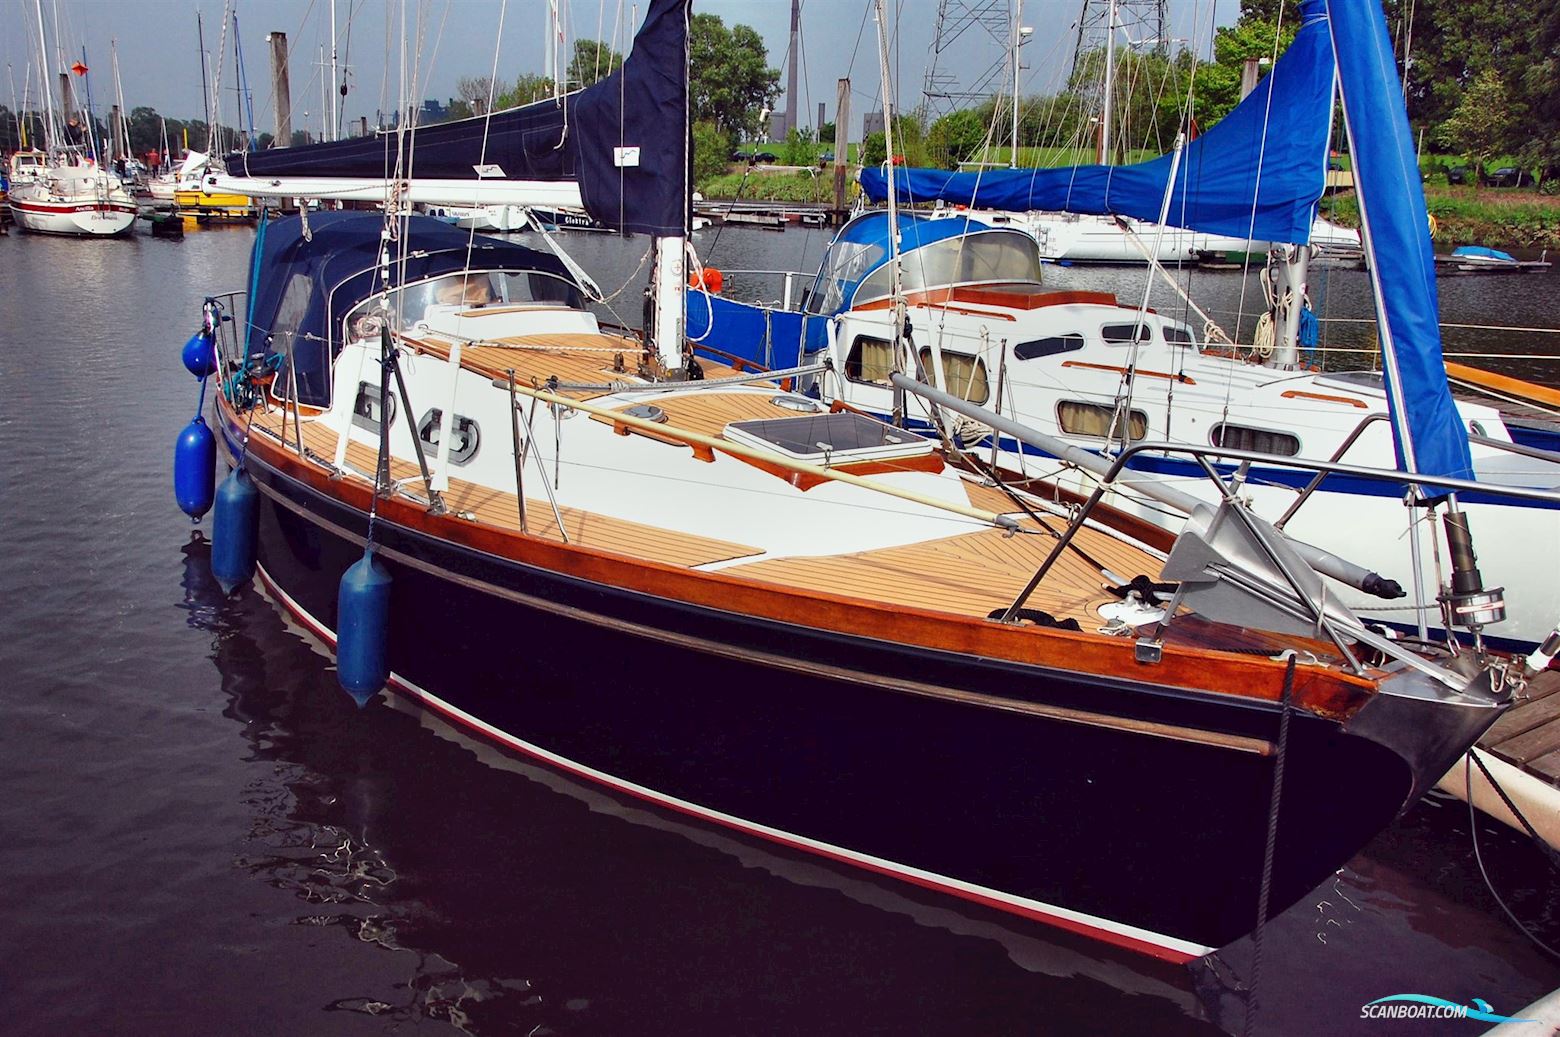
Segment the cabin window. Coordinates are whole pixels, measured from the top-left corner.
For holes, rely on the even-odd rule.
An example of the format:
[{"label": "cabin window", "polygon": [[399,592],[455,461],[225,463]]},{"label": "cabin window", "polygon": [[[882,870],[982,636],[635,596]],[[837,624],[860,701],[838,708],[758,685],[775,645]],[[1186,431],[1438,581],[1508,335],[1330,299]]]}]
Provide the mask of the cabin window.
[{"label": "cabin window", "polygon": [[[1074,401],[1060,401],[1057,409],[1058,425],[1065,434],[1104,439],[1110,432],[1115,410],[1112,406]],[[1147,413],[1133,408],[1127,417],[1128,433],[1131,440],[1136,441],[1146,438],[1148,429]],[[1115,438],[1120,438],[1121,431],[1118,424]]]},{"label": "cabin window", "polygon": [[[940,350],[942,362],[942,383],[945,390],[977,405],[986,403],[990,395],[986,366],[982,360],[972,355]],[[924,346],[920,351],[920,361],[924,370],[932,365],[932,350]]]},{"label": "cabin window", "polygon": [[1133,343],[1135,335],[1138,344],[1149,342],[1151,338],[1151,332],[1146,324],[1128,323],[1104,325],[1101,330],[1101,335],[1107,345],[1129,345]]},{"label": "cabin window", "polygon": [[851,381],[887,384],[890,374],[894,369],[892,344],[887,340],[865,336],[858,336],[853,343],[845,363],[845,375]]},{"label": "cabin window", "polygon": [[1300,453],[1300,441],[1292,434],[1223,423],[1214,425],[1209,436],[1213,446],[1253,451],[1282,456],[1294,456]]},{"label": "cabin window", "polygon": [[[380,398],[380,386],[365,382],[360,382],[354,405],[352,419],[353,424],[374,433],[381,432]],[[395,414],[395,399],[393,395],[387,398],[389,420],[393,422]]]},{"label": "cabin window", "polygon": [[1174,345],[1196,345],[1196,338],[1191,329],[1186,325],[1165,323],[1161,326],[1162,333],[1167,343]]},{"label": "cabin window", "polygon": [[[465,465],[476,455],[480,440],[478,424],[471,418],[456,414],[452,424],[451,435],[450,462],[455,465]],[[418,424],[418,436],[433,452],[439,449],[440,427],[443,417],[441,408],[432,408],[424,414]]]},{"label": "cabin window", "polygon": [[[920,245],[907,235],[901,253],[901,288],[905,293],[961,284],[1025,282],[1038,283],[1041,277],[1037,247],[1033,238],[1023,232],[987,230]],[[890,295],[890,267],[883,264],[862,280],[852,301],[853,306]]]},{"label": "cabin window", "polygon": [[1028,360],[1082,349],[1085,343],[1084,337],[1076,332],[1019,343],[1014,348],[1014,356],[1020,360]]}]

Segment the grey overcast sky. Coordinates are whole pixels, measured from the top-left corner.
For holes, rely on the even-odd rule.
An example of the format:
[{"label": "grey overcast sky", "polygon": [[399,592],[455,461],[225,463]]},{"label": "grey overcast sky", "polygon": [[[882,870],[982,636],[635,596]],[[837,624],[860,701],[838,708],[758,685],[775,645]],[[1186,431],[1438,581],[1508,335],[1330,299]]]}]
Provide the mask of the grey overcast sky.
[{"label": "grey overcast sky", "polygon": [[[403,14],[409,40],[407,66],[416,73],[415,97],[443,100],[455,95],[458,78],[496,73],[501,83],[543,68],[546,0],[335,0],[339,56],[350,66],[346,121],[396,108],[400,91]],[[116,47],[125,106],[149,105],[168,117],[195,118],[201,112],[201,75],[195,16],[201,12],[212,76],[220,62],[223,122],[237,125],[232,26],[224,33],[221,0],[42,0],[43,20],[53,48],[56,16],[67,65],[86,51],[93,105],[102,114],[113,101],[112,44]],[[803,0],[801,20],[799,123],[812,126],[820,100],[833,120],[837,78],[851,76],[853,84],[853,133],[859,130],[861,112],[878,109],[881,90],[871,0]],[[329,53],[331,0],[237,0],[237,21],[257,129],[273,125],[267,32],[282,31],[288,36],[295,127],[319,127],[322,108],[319,50]],[[1034,31],[1024,48],[1023,93],[1053,92],[1066,77],[1085,0],[1025,0],[1022,21]],[[888,0],[898,100],[902,106],[918,103],[932,51],[940,0]],[[36,0],[0,0],[0,58],[8,67],[0,98],[11,106],[27,92],[36,104],[38,83]],[[754,27],[766,41],[769,64],[783,71],[788,48],[790,0],[695,0],[695,10]],[[645,0],[558,0],[566,9],[568,38],[603,38],[625,51]],[[1215,24],[1229,24],[1238,14],[1238,0],[1169,0],[1171,39],[1206,56]],[[1004,55],[1003,44],[977,24],[939,55],[937,67],[970,88]],[[1123,27],[1117,41],[1143,41],[1154,34],[1142,24]],[[950,11],[983,5],[974,0],[945,0]]]}]

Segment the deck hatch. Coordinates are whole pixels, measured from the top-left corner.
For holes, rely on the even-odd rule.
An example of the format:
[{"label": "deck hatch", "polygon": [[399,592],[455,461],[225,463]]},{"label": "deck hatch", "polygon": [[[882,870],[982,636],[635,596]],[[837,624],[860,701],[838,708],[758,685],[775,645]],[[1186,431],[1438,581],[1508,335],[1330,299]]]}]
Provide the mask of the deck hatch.
[{"label": "deck hatch", "polygon": [[931,441],[861,414],[846,412],[733,422],[724,428],[725,437],[740,444],[775,451],[794,459],[821,463],[918,457],[930,454],[934,446]]}]

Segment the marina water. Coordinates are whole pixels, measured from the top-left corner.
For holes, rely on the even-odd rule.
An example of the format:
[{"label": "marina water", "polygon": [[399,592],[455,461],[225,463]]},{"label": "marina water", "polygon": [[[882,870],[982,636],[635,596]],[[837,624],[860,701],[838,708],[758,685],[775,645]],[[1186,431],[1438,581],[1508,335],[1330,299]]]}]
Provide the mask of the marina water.
[{"label": "marina water", "polygon": [[[382,699],[361,711],[338,689],[330,658],[251,587],[225,597],[210,573],[207,534],[175,508],[168,468],[172,440],[198,401],[178,358],[205,294],[243,285],[252,230],[193,231],[184,240],[0,238],[0,978],[0,1029],[9,1034],[116,1033],[958,1034],[1239,1032],[1251,937],[1191,972],[1100,949],[1055,931],[651,811],[471,741],[433,717]],[[1560,970],[1504,919],[1473,859],[1466,806],[1433,794],[1381,835],[1333,880],[1265,929],[1257,1033],[1380,1033],[1359,1007],[1379,997],[1412,991],[1511,1013],[1560,985]],[[1519,834],[1481,820],[1479,840],[1491,881],[1513,911],[1553,945],[1560,942],[1560,875]],[[1559,274],[1442,280],[1444,322],[1552,327]],[[815,267],[828,232],[709,229],[695,238],[707,261],[729,271]],[[567,243],[625,323],[638,324],[647,240],[572,234]],[[1504,354],[1470,363],[1560,386],[1560,336],[1450,330],[1447,351]],[[1368,347],[1369,288],[1361,272],[1316,271],[1312,288],[1329,346]],[[1246,332],[1262,306],[1254,275],[1200,271],[1180,275],[1211,315]],[[1142,297],[1144,272],[1048,268],[1051,284]],[[515,632],[506,663],[520,673],[549,647]],[[727,274],[728,290],[779,299],[779,281]],[[1480,1023],[1416,1022],[1416,1032],[1478,1033]],[[1185,897],[1220,896],[1216,873]],[[1175,296],[1155,291],[1153,306],[1177,312]]]}]

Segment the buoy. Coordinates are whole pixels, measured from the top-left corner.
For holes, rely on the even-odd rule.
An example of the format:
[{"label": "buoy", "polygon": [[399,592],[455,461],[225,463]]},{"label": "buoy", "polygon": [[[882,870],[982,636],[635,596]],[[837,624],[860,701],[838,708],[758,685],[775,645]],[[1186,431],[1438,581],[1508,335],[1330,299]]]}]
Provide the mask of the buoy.
[{"label": "buoy", "polygon": [[174,464],[174,486],[179,508],[197,522],[212,506],[215,480],[215,442],[214,435],[201,417],[197,415],[181,432],[176,442]]},{"label": "buoy", "polygon": [[197,378],[204,378],[215,371],[217,365],[214,347],[214,340],[204,328],[195,333],[185,344],[182,350],[181,359],[187,370]]},{"label": "buoy", "polygon": [[340,582],[338,594],[337,666],[339,683],[361,707],[374,697],[388,680],[387,639],[391,577],[373,556],[373,548],[369,545],[361,559],[345,572]]},{"label": "buoy", "polygon": [[245,468],[235,468],[216,490],[214,505],[212,531],[211,570],[226,594],[253,578],[255,568],[259,493]]},{"label": "buoy", "polygon": [[696,290],[703,290],[713,294],[719,294],[723,286],[723,275],[719,269],[712,267],[705,267],[690,273],[689,282],[689,288]]}]

